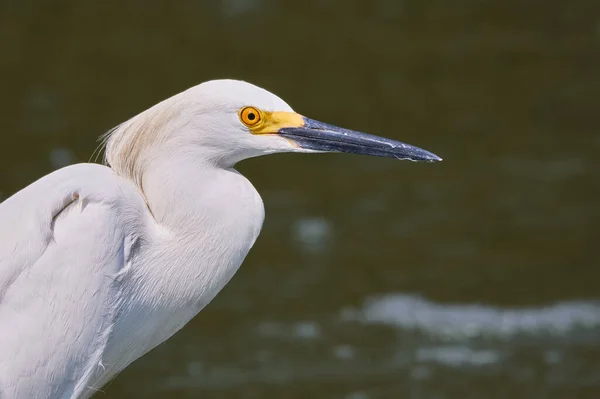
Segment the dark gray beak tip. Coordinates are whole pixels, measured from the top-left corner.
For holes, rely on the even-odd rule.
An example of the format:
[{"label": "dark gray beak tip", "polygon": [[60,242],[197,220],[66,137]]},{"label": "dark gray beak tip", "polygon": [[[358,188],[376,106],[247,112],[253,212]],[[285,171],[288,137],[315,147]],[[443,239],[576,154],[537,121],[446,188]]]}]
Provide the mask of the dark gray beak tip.
[{"label": "dark gray beak tip", "polygon": [[422,159],[422,161],[427,162],[433,163],[436,162],[440,162],[444,160],[440,157],[432,153],[428,152],[427,156]]},{"label": "dark gray beak tip", "polygon": [[442,161],[442,158],[433,153],[418,147],[402,143],[397,142],[397,145],[394,150],[390,151],[390,155],[387,157],[392,157],[401,160],[407,160],[415,162],[425,162],[429,163],[438,162]]}]

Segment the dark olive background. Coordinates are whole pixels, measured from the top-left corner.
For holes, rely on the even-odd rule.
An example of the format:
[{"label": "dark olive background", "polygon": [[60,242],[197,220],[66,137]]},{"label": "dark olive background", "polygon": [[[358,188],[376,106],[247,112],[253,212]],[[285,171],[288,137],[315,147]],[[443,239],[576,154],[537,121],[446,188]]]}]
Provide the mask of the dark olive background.
[{"label": "dark olive background", "polygon": [[[267,214],[263,232],[240,271],[214,302],[172,339],[132,365],[103,390],[109,398],[435,398],[600,398],[600,265],[596,246],[600,236],[600,136],[598,129],[600,102],[600,4],[597,0],[323,1],[230,0],[212,1],[54,1],[0,0],[0,199],[58,167],[90,159],[101,133],[157,102],[204,80],[237,77],[277,93],[299,112],[316,119],[418,145],[445,158],[441,164],[424,164],[337,154],[317,155],[284,154],[245,161],[238,166],[263,195]],[[413,329],[406,318],[410,313],[421,322]]]}]

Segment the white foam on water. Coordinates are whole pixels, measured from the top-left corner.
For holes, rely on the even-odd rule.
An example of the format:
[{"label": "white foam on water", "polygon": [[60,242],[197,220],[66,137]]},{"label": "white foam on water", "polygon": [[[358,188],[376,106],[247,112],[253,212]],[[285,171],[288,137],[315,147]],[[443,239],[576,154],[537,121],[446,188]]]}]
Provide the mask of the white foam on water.
[{"label": "white foam on water", "polygon": [[355,358],[356,356],[356,349],[353,347],[349,345],[337,345],[332,348],[333,352],[333,353],[337,359],[342,360],[350,360]]},{"label": "white foam on water", "polygon": [[494,364],[500,362],[502,358],[501,354],[494,350],[477,350],[462,346],[444,346],[440,347],[429,347],[419,348],[416,353],[416,357],[419,362],[428,363],[436,363],[452,367],[469,366],[484,366]]},{"label": "white foam on water", "polygon": [[294,335],[299,338],[306,339],[313,339],[317,338],[321,336],[321,329],[317,323],[313,322],[307,322],[300,322],[294,325]]},{"label": "white foam on water", "polygon": [[282,337],[292,337],[305,340],[314,339],[319,339],[322,335],[322,329],[318,323],[311,321],[306,321],[298,322],[292,325],[288,325],[273,321],[266,321],[258,324],[257,327],[257,333],[262,336],[267,338]]},{"label": "white foam on water", "polygon": [[600,327],[600,301],[579,301],[561,302],[550,306],[519,308],[500,308],[475,304],[441,304],[432,302],[417,296],[398,294],[390,294],[384,296],[368,299],[360,310],[343,310],[341,319],[358,321],[368,324],[381,324],[390,325],[409,330],[417,330],[432,336],[448,339],[464,339],[481,337],[508,338],[521,334],[555,336],[563,336],[574,331]]},{"label": "white foam on water", "polygon": [[321,253],[326,250],[333,234],[333,229],[331,223],[324,218],[318,217],[304,217],[295,222],[292,229],[292,235],[295,242],[300,245],[305,252],[314,253]]}]

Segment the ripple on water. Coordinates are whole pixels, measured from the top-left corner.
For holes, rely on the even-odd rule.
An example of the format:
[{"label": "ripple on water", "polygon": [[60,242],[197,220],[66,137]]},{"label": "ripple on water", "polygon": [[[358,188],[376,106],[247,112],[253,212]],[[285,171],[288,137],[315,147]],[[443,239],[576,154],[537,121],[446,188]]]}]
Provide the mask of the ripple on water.
[{"label": "ripple on water", "polygon": [[417,349],[416,357],[419,362],[426,363],[437,363],[443,365],[452,367],[469,366],[485,366],[497,363],[501,360],[501,354],[496,351],[487,349],[485,350],[475,350],[465,346],[442,346],[440,347],[426,347]]},{"label": "ripple on water", "polygon": [[588,329],[596,329],[600,327],[600,301],[579,301],[563,302],[548,306],[521,308],[498,308],[489,306],[469,304],[459,305],[450,305],[434,303],[417,296],[397,294],[391,294],[367,300],[360,310],[346,310],[342,312],[342,319],[353,320],[368,324],[386,324],[409,330],[416,330],[437,338],[450,339],[489,338],[508,339],[517,335],[540,335],[550,337],[559,337],[571,333]]},{"label": "ripple on water", "polygon": [[295,242],[306,252],[315,254],[324,252],[327,248],[332,237],[333,231],[331,223],[324,218],[318,217],[306,217],[297,220],[294,224],[292,230],[292,235]]},{"label": "ripple on water", "polygon": [[310,321],[304,321],[298,322],[292,325],[287,325],[282,323],[271,321],[265,321],[267,322],[262,322],[257,325],[257,330],[258,334],[266,338],[283,337],[293,337],[306,340],[319,338],[322,334],[321,328],[318,323]]}]

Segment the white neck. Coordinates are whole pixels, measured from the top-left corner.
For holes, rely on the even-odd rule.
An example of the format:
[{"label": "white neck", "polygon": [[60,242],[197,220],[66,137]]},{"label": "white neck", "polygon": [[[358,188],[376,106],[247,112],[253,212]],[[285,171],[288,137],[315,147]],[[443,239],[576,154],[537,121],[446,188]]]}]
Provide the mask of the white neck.
[{"label": "white neck", "polygon": [[[144,172],[142,183],[145,199],[154,218],[147,237],[142,237],[138,249],[140,256],[133,258],[133,266],[127,280],[121,314],[122,322],[117,326],[111,339],[110,352],[105,354],[107,364],[113,363],[114,367],[110,372],[117,372],[150,349],[167,339],[184,325],[212,300],[236,272],[259,234],[264,218],[264,208],[261,198],[248,180],[233,169],[224,169],[208,165],[199,165],[192,154],[174,157],[172,153],[169,159],[154,159],[150,167]],[[133,330],[121,326],[136,326]],[[111,377],[108,372],[100,378]]]},{"label": "white neck", "polygon": [[176,157],[172,155],[167,160],[155,159],[143,175],[142,188],[148,205],[157,223],[168,233],[158,247],[167,259],[165,265],[154,265],[163,273],[173,273],[162,277],[173,280],[179,287],[173,287],[172,295],[182,295],[181,284],[189,284],[189,299],[206,303],[226,284],[238,268],[259,234],[264,218],[264,210],[262,200],[250,182],[243,176],[233,169],[223,169],[208,163],[202,163],[192,154],[183,154]]}]

